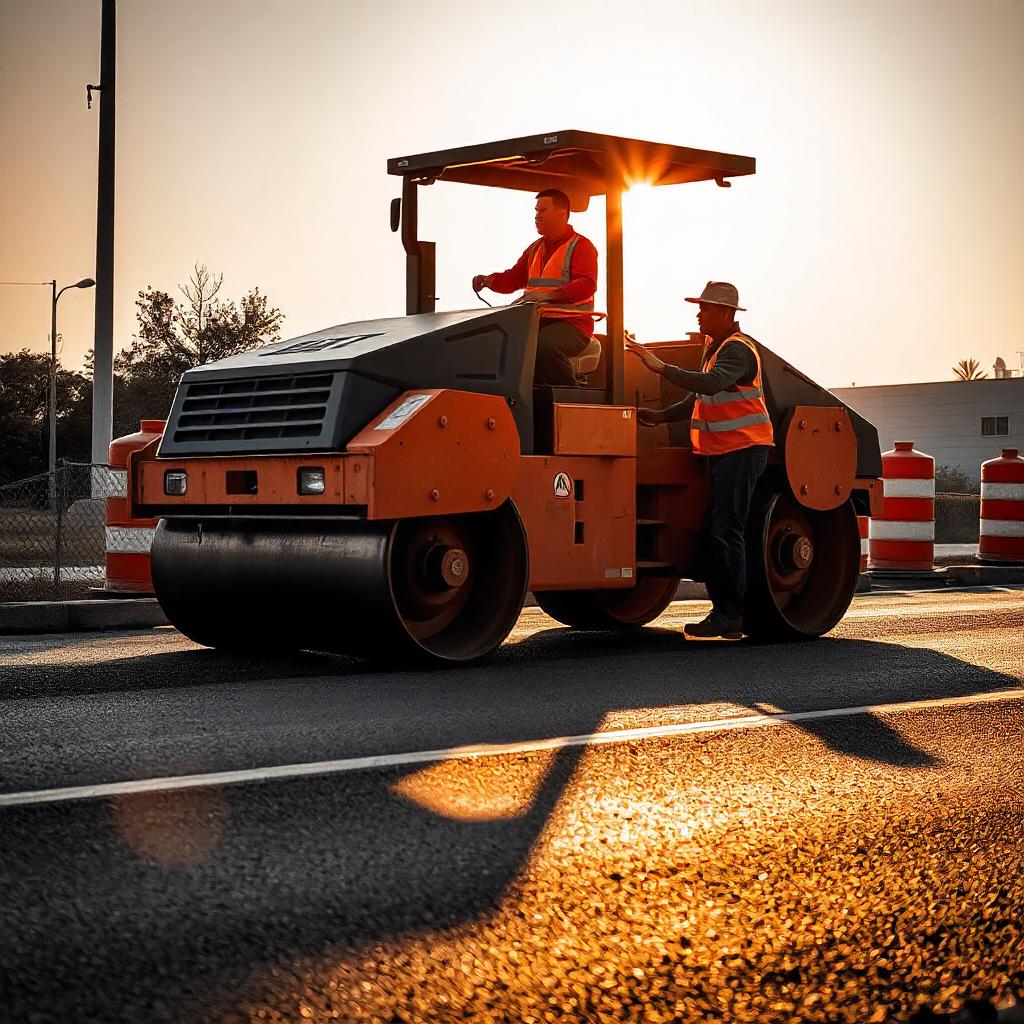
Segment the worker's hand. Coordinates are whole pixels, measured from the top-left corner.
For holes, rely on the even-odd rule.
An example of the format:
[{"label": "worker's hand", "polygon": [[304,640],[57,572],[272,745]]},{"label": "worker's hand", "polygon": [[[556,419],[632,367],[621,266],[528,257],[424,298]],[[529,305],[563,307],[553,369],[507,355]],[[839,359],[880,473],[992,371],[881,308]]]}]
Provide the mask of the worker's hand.
[{"label": "worker's hand", "polygon": [[665,369],[666,365],[662,360],[638,343],[636,341],[633,335],[625,332],[626,344],[626,349],[639,357],[646,367],[651,371],[659,375],[661,375]]},{"label": "worker's hand", "polygon": [[651,427],[662,424],[666,422],[664,411],[641,407],[637,409],[637,418],[641,425]]},{"label": "worker's hand", "polygon": [[473,277],[472,282],[473,291],[479,293],[482,289],[490,286],[491,275],[486,275],[478,274]]},{"label": "worker's hand", "polygon": [[529,292],[525,293],[516,300],[514,304],[519,304],[530,303],[537,304],[554,301],[555,289],[531,289]]}]

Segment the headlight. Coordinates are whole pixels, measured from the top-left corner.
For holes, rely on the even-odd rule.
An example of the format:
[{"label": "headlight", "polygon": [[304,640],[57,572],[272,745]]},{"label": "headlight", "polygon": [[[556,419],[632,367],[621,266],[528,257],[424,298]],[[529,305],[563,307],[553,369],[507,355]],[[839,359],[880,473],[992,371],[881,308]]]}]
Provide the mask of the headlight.
[{"label": "headlight", "polygon": [[173,496],[185,496],[187,489],[187,473],[184,471],[166,471],[164,475],[164,491],[166,495]]},{"label": "headlight", "polygon": [[325,473],[323,468],[300,468],[298,472],[298,494],[303,495],[319,495],[325,492]]}]

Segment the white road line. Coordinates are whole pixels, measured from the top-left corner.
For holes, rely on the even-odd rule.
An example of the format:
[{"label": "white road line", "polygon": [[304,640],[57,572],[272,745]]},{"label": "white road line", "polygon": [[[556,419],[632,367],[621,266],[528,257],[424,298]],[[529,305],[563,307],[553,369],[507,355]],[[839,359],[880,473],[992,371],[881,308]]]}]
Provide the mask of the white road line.
[{"label": "white road line", "polygon": [[0,808],[36,804],[107,798],[125,795],[256,782],[439,762],[528,753],[584,746],[615,744],[654,738],[673,738],[691,734],[736,731],[777,725],[848,716],[955,707],[1024,699],[1023,687],[952,698],[939,698],[907,702],[766,715],[751,715],[708,721],[681,723],[535,740],[506,744],[485,744],[444,749],[372,756],[209,773],[0,794]]}]

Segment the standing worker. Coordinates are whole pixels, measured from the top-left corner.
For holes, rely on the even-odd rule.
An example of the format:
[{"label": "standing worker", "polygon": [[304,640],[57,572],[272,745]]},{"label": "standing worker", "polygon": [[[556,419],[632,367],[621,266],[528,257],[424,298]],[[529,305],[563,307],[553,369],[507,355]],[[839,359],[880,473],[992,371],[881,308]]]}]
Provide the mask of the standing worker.
[{"label": "standing worker", "polygon": [[597,286],[597,251],[589,240],[576,232],[569,223],[570,201],[565,192],[548,188],[536,195],[535,226],[541,237],[528,247],[514,266],[504,272],[473,276],[472,287],[477,293],[484,287],[505,294],[525,289],[517,303],[530,302],[539,304],[540,321],[534,381],[535,385],[578,386],[571,359],[584,351],[593,336],[593,299]]},{"label": "standing worker", "polygon": [[763,395],[761,359],[756,341],[741,331],[734,315],[739,308],[737,287],[725,282],[708,282],[699,298],[685,298],[700,305],[697,320],[701,333],[706,336],[700,372],[685,370],[666,363],[630,338],[626,345],[653,372],[694,394],[663,410],[640,408],[637,415],[642,424],[651,425],[691,418],[690,437],[694,452],[708,457],[711,484],[710,529],[710,561],[707,584],[712,603],[711,613],[701,622],[685,626],[687,636],[739,638],[743,631],[743,600],[746,588],[745,534],[755,487],[767,464],[768,448],[773,445],[773,430]]}]

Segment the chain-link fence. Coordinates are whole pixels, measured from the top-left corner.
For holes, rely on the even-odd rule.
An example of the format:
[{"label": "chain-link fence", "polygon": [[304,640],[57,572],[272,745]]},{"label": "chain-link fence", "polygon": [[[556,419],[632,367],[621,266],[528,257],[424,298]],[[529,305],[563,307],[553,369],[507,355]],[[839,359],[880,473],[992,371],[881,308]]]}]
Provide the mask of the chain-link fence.
[{"label": "chain-link fence", "polygon": [[89,596],[90,588],[102,588],[104,581],[106,498],[124,493],[124,476],[100,465],[63,463],[56,471],[0,486],[0,602],[75,599]]}]

